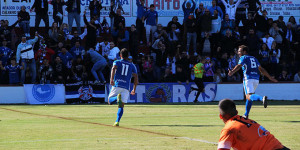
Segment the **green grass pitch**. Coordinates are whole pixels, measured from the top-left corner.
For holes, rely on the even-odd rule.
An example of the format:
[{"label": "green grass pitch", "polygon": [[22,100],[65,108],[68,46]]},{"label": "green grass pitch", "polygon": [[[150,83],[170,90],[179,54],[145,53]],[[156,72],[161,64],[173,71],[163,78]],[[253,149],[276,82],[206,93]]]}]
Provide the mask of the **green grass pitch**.
[{"label": "green grass pitch", "polygon": [[[220,132],[225,124],[219,119],[217,102],[211,102],[198,105],[188,104],[184,105],[174,104],[157,104],[153,105],[147,104],[131,104],[125,105],[124,114],[119,127],[112,126],[116,118],[117,106],[115,105],[110,106],[106,104],[92,105],[38,105],[34,106],[30,105],[0,105],[0,150],[33,149],[45,150],[48,149],[100,149],[107,150],[111,149],[164,150],[172,150],[176,149],[181,150],[216,150]],[[249,117],[262,125],[273,134],[287,147],[294,149],[299,149],[300,145],[300,101],[281,102],[275,101],[270,101],[268,108],[265,109],[261,103],[256,102],[252,107]],[[244,112],[244,102],[237,102],[237,108],[241,116]]]}]

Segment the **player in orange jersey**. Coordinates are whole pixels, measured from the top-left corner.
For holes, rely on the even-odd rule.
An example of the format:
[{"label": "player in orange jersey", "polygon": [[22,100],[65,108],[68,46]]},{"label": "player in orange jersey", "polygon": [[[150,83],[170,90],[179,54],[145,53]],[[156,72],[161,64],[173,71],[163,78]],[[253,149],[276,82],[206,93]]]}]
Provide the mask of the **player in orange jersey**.
[{"label": "player in orange jersey", "polygon": [[236,105],[232,100],[228,99],[224,99],[219,102],[220,118],[225,122],[225,127],[222,129],[218,145],[218,150],[230,150],[232,146],[232,148],[236,150],[290,150],[285,147],[267,130],[262,126],[256,122],[238,115],[238,111],[236,109]]}]

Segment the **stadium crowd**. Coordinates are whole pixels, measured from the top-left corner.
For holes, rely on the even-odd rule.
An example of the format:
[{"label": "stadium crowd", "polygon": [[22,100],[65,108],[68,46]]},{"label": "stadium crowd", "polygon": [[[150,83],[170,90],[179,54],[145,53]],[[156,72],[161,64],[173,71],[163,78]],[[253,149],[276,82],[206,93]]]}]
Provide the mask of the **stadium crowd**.
[{"label": "stadium crowd", "polygon": [[[271,75],[280,81],[291,81],[300,82],[300,45],[300,25],[293,16],[288,17],[288,22],[284,22],[283,16],[279,16],[277,20],[268,17],[268,12],[262,9],[259,1],[249,0],[212,0],[212,6],[208,7],[201,3],[197,7],[195,2],[183,0],[182,9],[184,13],[183,22],[178,22],[178,17],[174,16],[165,27],[158,22],[159,13],[155,10],[155,5],[151,4],[149,8],[145,7],[145,0],[136,0],[137,14],[136,23],[129,27],[125,27],[126,19],[121,15],[125,12],[120,4],[111,2],[111,10],[109,16],[111,20],[111,27],[105,18],[99,15],[102,8],[101,2],[94,0],[89,3],[89,15],[81,11],[80,0],[55,0],[51,1],[45,0],[36,0],[30,10],[36,12],[35,27],[30,29],[30,22],[33,21],[25,7],[21,9],[16,20],[11,26],[7,20],[1,20],[0,29],[0,67],[1,71],[0,76],[1,84],[44,83],[73,83],[89,81],[98,84],[109,82],[110,70],[114,60],[119,59],[119,51],[123,48],[130,49],[130,60],[137,66],[140,82],[169,82],[188,83],[194,79],[192,68],[201,59],[205,59],[205,65],[204,82],[240,82],[242,78],[241,73],[231,77],[227,76],[228,69],[232,69],[238,62],[237,47],[242,44],[247,45],[251,55],[255,56]],[[53,24],[49,27],[48,5],[53,5]],[[63,8],[64,4],[68,13],[68,23],[63,22]],[[80,28],[80,14],[83,14],[84,28]],[[45,24],[45,28],[38,27],[42,19]],[[72,26],[74,19],[77,26],[76,31]],[[262,76],[260,80],[268,80]],[[88,22],[87,16],[91,17]]]}]

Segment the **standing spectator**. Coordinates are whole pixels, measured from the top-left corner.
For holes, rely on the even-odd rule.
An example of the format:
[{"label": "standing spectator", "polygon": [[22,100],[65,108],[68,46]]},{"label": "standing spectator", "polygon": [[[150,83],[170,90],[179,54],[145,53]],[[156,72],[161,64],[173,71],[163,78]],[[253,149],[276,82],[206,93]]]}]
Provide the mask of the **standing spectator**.
[{"label": "standing spectator", "polygon": [[[64,64],[63,64],[61,59],[58,55],[55,59],[55,60],[52,66],[53,70],[53,77],[54,83],[65,83],[66,79],[66,73],[65,75],[66,69],[66,68]],[[65,49],[65,47],[62,48]]]},{"label": "standing spectator", "polygon": [[226,34],[227,30],[230,30],[231,32],[232,34],[235,28],[235,26],[234,21],[233,21],[229,19],[229,15],[227,14],[225,14],[225,18],[222,22],[221,29],[221,33],[224,37]]},{"label": "standing spectator", "polygon": [[[268,25],[267,27],[268,21],[267,12],[268,11],[264,10],[262,11],[262,15],[260,15],[257,13],[254,14],[254,18],[256,25],[256,33],[258,37],[258,38],[262,38],[267,31],[268,33]],[[250,2],[249,4],[249,10],[250,8]]]},{"label": "standing spectator", "polygon": [[250,29],[248,35],[244,36],[243,39],[243,43],[249,47],[249,54],[253,56],[257,56],[259,47],[259,39],[255,33],[254,29]]},{"label": "standing spectator", "polygon": [[17,64],[21,59],[22,66],[24,63],[24,68],[21,72],[21,82],[24,83],[25,83],[25,73],[28,66],[28,64],[31,70],[32,76],[31,83],[34,84],[36,80],[36,65],[34,57],[33,45],[37,42],[38,38],[38,34],[36,31],[35,36],[35,38],[27,41],[26,36],[22,36],[22,40],[20,44],[18,45],[16,55],[16,60]]},{"label": "standing spectator", "polygon": [[138,56],[138,47],[139,37],[140,37],[135,25],[133,24],[132,23],[131,28],[129,32],[129,44],[130,54],[133,58],[133,61],[135,64]]},{"label": "standing spectator", "polygon": [[31,11],[35,10],[34,11],[36,12],[35,21],[35,30],[38,30],[40,23],[40,22],[42,18],[45,24],[45,30],[46,32],[44,33],[48,33],[49,25],[48,7],[48,1],[46,0],[35,0],[35,1],[30,10]]},{"label": "standing spectator", "polygon": [[196,2],[195,4],[194,0],[192,0],[192,2],[193,6],[192,7],[190,2],[187,2],[187,0],[184,0],[183,4],[182,5],[182,9],[184,13],[183,26],[184,24],[184,36],[183,34],[184,39],[183,37],[184,42],[186,42],[187,34],[187,30],[188,28],[186,22],[192,13],[193,16],[194,14],[193,15],[196,6]]},{"label": "standing spectator", "polygon": [[71,67],[71,62],[73,58],[72,54],[68,52],[69,51],[65,48],[67,47],[62,47],[61,51],[62,52],[57,55],[60,57],[60,58],[64,66],[68,68],[66,69],[70,69]]},{"label": "standing spectator", "polygon": [[[151,4],[150,6],[150,10],[149,10],[145,13],[146,25],[146,33],[147,43],[149,47],[154,40],[154,36],[153,35],[154,33],[157,29],[158,18],[158,14],[156,10],[155,12],[155,8],[154,4]],[[150,32],[152,37],[151,44],[150,42]]]},{"label": "standing spectator", "polygon": [[[258,10],[261,9],[261,4],[259,0],[248,0],[248,6],[249,4],[248,12],[249,12],[253,14],[257,13]],[[257,5],[258,3],[259,7],[257,9]]]},{"label": "standing spectator", "polygon": [[77,57],[75,61],[74,59],[71,70],[74,77],[74,80],[78,82],[82,81],[85,82],[87,77],[86,68],[83,61],[81,57]]},{"label": "standing spectator", "polygon": [[202,38],[206,36],[205,35],[206,33],[210,33],[212,28],[212,19],[215,18],[211,15],[209,10],[207,8],[205,11],[205,14],[201,16],[200,20],[201,20],[200,24],[201,28],[201,36]]},{"label": "standing spectator", "polygon": [[[242,29],[242,33],[243,35],[248,34],[249,30],[251,29],[255,29],[255,22],[254,18],[251,13],[248,12],[247,15],[247,19],[242,20],[243,25]],[[238,26],[238,24],[235,25]]]},{"label": "standing spectator", "polygon": [[[159,81],[160,82],[162,80],[163,74],[165,71],[166,62],[167,56],[166,48],[165,44],[159,42],[155,42],[153,45],[155,46],[151,47],[153,48],[154,53],[156,54],[156,58],[154,64],[154,73],[153,71],[154,75],[155,81]],[[157,44],[158,49],[152,47],[155,47],[156,47],[155,44]]]},{"label": "standing spectator", "polygon": [[271,73],[276,76],[277,76],[278,73],[278,69],[279,59],[281,55],[281,51],[278,47],[276,42],[274,41],[273,41],[270,51],[270,65]]},{"label": "standing spectator", "polygon": [[54,47],[57,45],[59,38],[59,33],[58,24],[55,22],[54,21],[51,28],[48,32],[48,33],[50,40],[51,46]]},{"label": "standing spectator", "polygon": [[269,66],[268,64],[269,62],[269,57],[270,51],[266,43],[263,43],[260,50],[259,49],[259,54],[261,62],[262,67],[263,65],[268,71]]},{"label": "standing spectator", "polygon": [[109,53],[110,48],[110,44],[107,39],[108,38],[104,38],[103,40],[104,41],[96,44],[96,49],[95,50],[100,53],[100,49],[102,52],[102,56],[106,56],[107,57]]},{"label": "standing spectator", "polygon": [[129,45],[129,33],[127,29],[126,29],[122,23],[121,21],[119,24],[118,30],[113,31],[112,35],[117,39],[117,43],[119,48],[121,49],[125,48],[128,49]]},{"label": "standing spectator", "polygon": [[151,56],[146,56],[148,57],[144,57],[144,61],[145,60],[143,64],[143,74],[145,75],[147,83],[148,82],[154,82],[153,77],[154,79],[153,67],[153,63],[150,57]]},{"label": "standing spectator", "polygon": [[75,58],[79,57],[83,58],[83,56],[85,52],[85,50],[81,45],[79,41],[78,40],[75,44],[75,46],[71,48],[70,53],[72,54],[73,58]]},{"label": "standing spectator", "polygon": [[284,33],[282,29],[278,27],[277,23],[275,22],[274,22],[272,27],[271,27],[269,31],[270,35],[275,39],[273,40],[277,42],[275,43],[282,44],[283,39],[281,35],[281,34],[283,35]]},{"label": "standing spectator", "polygon": [[41,65],[43,62],[43,60],[47,59],[49,64],[51,61],[52,56],[55,54],[55,51],[45,46],[47,45],[43,44],[38,51],[36,51],[35,55],[35,59],[38,63],[39,64]]},{"label": "standing spectator", "polygon": [[210,59],[210,57],[206,57],[205,60],[206,58],[206,62],[204,64],[205,74],[204,81],[207,82],[213,82],[213,78],[214,74],[213,70],[214,70],[213,64]]},{"label": "standing spectator", "polygon": [[23,6],[22,5],[21,10],[18,14],[19,22],[19,26],[22,28],[25,35],[25,36],[29,37],[30,35],[30,16],[28,12],[26,12],[26,8],[27,7]]},{"label": "standing spectator", "polygon": [[51,0],[50,3],[52,6],[53,4],[53,18],[54,22],[58,23],[58,24],[60,28],[63,22],[63,5],[67,4],[63,1],[65,0]]},{"label": "standing spectator", "polygon": [[147,10],[147,8],[143,5],[145,4],[145,0],[136,0],[137,10],[136,26],[136,30],[138,34],[138,38],[141,44],[144,38],[143,34],[144,28],[144,16]]},{"label": "standing spectator", "polygon": [[103,7],[102,8],[101,0],[97,1],[99,0],[95,0],[91,1],[89,5],[90,15],[90,19],[91,21],[93,17],[94,19],[99,21],[100,23],[100,12]]},{"label": "standing spectator", "polygon": [[154,39],[155,42],[158,38],[159,39],[166,42],[168,39],[168,35],[166,31],[165,29],[164,31],[162,24],[158,24],[157,26],[157,30],[153,33]]},{"label": "standing spectator", "polygon": [[168,41],[170,42],[169,45],[169,49],[168,54],[172,56],[176,55],[175,54],[175,51],[172,51],[178,47],[176,46],[181,46],[182,40],[181,35],[178,29],[177,29],[175,24],[172,24],[172,28],[171,26],[172,30],[170,32],[169,30],[168,37]]},{"label": "standing spectator", "polygon": [[291,25],[294,31],[295,29],[296,31],[297,25],[297,24],[296,20],[294,16],[290,16],[287,24],[290,23],[291,23]]},{"label": "standing spectator", "polygon": [[[90,48],[87,52],[90,56],[91,60],[94,64],[91,70],[91,72],[93,75],[95,79],[95,84],[100,84],[98,83],[105,84],[106,82],[104,76],[102,72],[106,66],[107,64],[106,59],[92,48]],[[98,74],[100,76],[100,80],[98,76]]]},{"label": "standing spectator", "polygon": [[68,0],[68,2],[66,2],[67,7],[66,9],[68,13],[68,20],[69,30],[71,33],[73,24],[74,18],[77,25],[77,30],[80,35],[81,31],[80,24],[81,20],[80,18],[81,8],[81,1],[79,0]]},{"label": "standing spectator", "polygon": [[199,6],[195,11],[195,13],[197,21],[199,21],[201,16],[204,15],[205,11],[205,9],[203,3],[200,3]]},{"label": "standing spectator", "polygon": [[269,50],[270,49],[271,49],[272,44],[274,40],[274,38],[269,36],[271,35],[268,33],[266,33],[264,37],[263,39],[262,37],[262,42],[266,44],[267,44]]},{"label": "standing spectator", "polygon": [[6,39],[7,43],[7,47],[12,48],[12,31],[19,21],[18,19],[13,25],[9,26],[9,22],[10,21],[6,20],[4,21],[3,22],[0,28],[0,41],[2,38],[2,40]]},{"label": "standing spectator", "polygon": [[22,66],[20,66],[17,64],[15,59],[11,59],[10,63],[11,61],[11,64],[9,65],[7,65],[4,67],[3,68],[2,61],[0,61],[0,66],[1,70],[7,70],[9,73],[9,84],[16,84],[20,82],[19,73],[20,68],[22,70],[25,68]]},{"label": "standing spectator", "polygon": [[0,48],[0,56],[3,66],[6,66],[8,61],[11,57],[13,53],[13,51],[11,49],[7,47],[7,42],[5,38],[2,42],[2,46]]},{"label": "standing spectator", "polygon": [[110,49],[108,57],[109,65],[111,66],[115,60],[116,60],[118,56],[116,55],[118,55],[120,51],[118,47],[116,47],[114,42],[110,42]]},{"label": "standing spectator", "polygon": [[96,17],[95,19],[95,17],[91,18],[90,22],[88,22],[86,17],[86,13],[84,10],[84,14],[83,16],[84,22],[87,27],[87,33],[86,44],[86,48],[88,49],[92,47],[95,47],[97,42],[96,40],[97,36],[97,29],[101,28],[99,24],[95,24]]},{"label": "standing spectator", "polygon": [[186,51],[182,51],[182,53],[177,56],[175,64],[176,66],[176,74],[174,70],[176,80],[180,85],[181,83],[182,82],[186,82],[187,84],[189,83],[190,71],[190,57],[191,56],[187,55]]},{"label": "standing spectator", "polygon": [[216,4],[216,0],[212,0],[212,5],[209,9],[211,15],[215,14],[214,13],[214,10],[217,10],[220,17],[223,19],[223,13],[222,9],[218,6]]},{"label": "standing spectator", "polygon": [[282,29],[283,35],[285,35],[287,30],[287,27],[285,22],[284,21],[284,17],[282,16],[278,16],[278,20],[274,21],[276,22],[278,27],[281,29]]},{"label": "standing spectator", "polygon": [[40,84],[50,84],[52,77],[53,73],[53,69],[51,65],[50,66],[49,61],[48,59],[44,59],[42,64],[39,69],[40,76],[41,76],[40,80]]},{"label": "standing spectator", "polygon": [[186,50],[187,48],[187,53],[188,55],[191,41],[192,39],[193,49],[194,56],[197,56],[197,43],[196,45],[197,41],[196,24],[196,19],[194,17],[193,12],[192,12],[186,21],[187,33],[187,45],[185,46],[187,46]]},{"label": "standing spectator", "polygon": [[178,18],[179,17],[175,16],[171,18],[173,19],[167,24],[167,32],[170,32],[172,29],[173,23],[176,27],[176,29],[177,31],[175,32],[182,32],[182,25],[178,22]]},{"label": "standing spectator", "polygon": [[235,20],[236,11],[238,7],[241,2],[241,0],[237,0],[236,4],[235,2],[234,4],[234,0],[229,0],[229,2],[228,4],[225,0],[221,0],[224,5],[226,9],[226,14],[230,15],[229,16],[230,21],[231,20]]},{"label": "standing spectator", "polygon": [[222,23],[222,20],[220,16],[218,16],[218,11],[216,10],[214,10],[214,17],[216,17],[212,19],[212,28],[211,32],[212,34],[216,34],[220,32]]},{"label": "standing spectator", "polygon": [[113,1],[111,3],[111,7],[110,16],[112,21],[113,19],[112,25],[111,23],[112,30],[118,30],[119,25],[120,21],[124,27],[126,26],[125,22],[125,18],[122,16],[122,12],[121,12],[122,10],[119,6],[117,9],[115,14],[113,7],[115,6],[115,5]]},{"label": "standing spectator", "polygon": [[295,33],[295,31],[292,27],[292,23],[288,22],[287,25],[287,30],[285,38],[285,45],[287,50],[289,50],[292,46],[295,42],[296,44],[297,39],[296,39],[297,37]]},{"label": "standing spectator", "polygon": [[77,41],[79,41],[81,45],[81,42],[85,37],[87,34],[87,26],[84,27],[84,32],[83,33],[79,35],[79,33],[76,29],[73,33],[73,36],[72,34],[68,34],[67,37],[67,39],[71,40],[71,46],[74,46]]},{"label": "standing spectator", "polygon": [[300,70],[298,70],[298,71],[294,76],[294,82],[300,82]]},{"label": "standing spectator", "polygon": [[[249,8],[248,1],[249,0],[241,0],[240,4],[237,6],[235,18],[235,22],[236,26],[239,26],[241,20],[243,22],[245,19],[246,21],[247,10],[245,9]],[[244,26],[246,25],[244,24],[243,24]]]},{"label": "standing spectator", "polygon": [[229,30],[227,30],[225,36],[222,38],[221,43],[222,52],[224,53],[225,52],[228,54],[233,51],[236,46],[235,47],[236,43],[236,40],[234,36],[232,36],[232,32]]}]

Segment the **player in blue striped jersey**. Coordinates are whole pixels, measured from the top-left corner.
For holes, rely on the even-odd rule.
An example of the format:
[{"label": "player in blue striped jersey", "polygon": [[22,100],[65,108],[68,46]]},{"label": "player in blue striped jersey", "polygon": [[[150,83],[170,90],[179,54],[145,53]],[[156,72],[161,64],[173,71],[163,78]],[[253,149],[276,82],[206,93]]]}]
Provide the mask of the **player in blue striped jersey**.
[{"label": "player in blue striped jersey", "polygon": [[246,102],[246,111],[244,115],[247,119],[252,105],[252,101],[257,100],[259,100],[263,102],[265,109],[267,106],[267,96],[262,97],[262,96],[255,94],[255,91],[257,87],[259,82],[260,72],[269,79],[274,82],[278,82],[277,80],[271,77],[267,71],[263,68],[255,57],[251,56],[248,55],[248,51],[249,49],[246,45],[241,45],[238,50],[238,54],[240,57],[238,64],[232,69],[234,70],[229,70],[228,75],[231,76],[235,73],[241,68],[242,68],[244,76],[243,79],[243,84],[247,101]]},{"label": "player in blue striped jersey", "polygon": [[118,60],[114,61],[113,66],[111,72],[111,76],[110,83],[112,86],[108,98],[108,104],[112,104],[116,102],[117,102],[118,106],[118,110],[116,122],[115,121],[114,126],[119,126],[119,123],[122,116],[123,115],[123,111],[124,103],[127,103],[127,101],[130,95],[129,94],[131,79],[133,75],[134,79],[134,83],[133,88],[130,94],[135,96],[136,87],[138,83],[138,79],[137,70],[134,64],[133,63],[128,61],[128,57],[129,53],[127,49],[125,48],[120,51],[120,54],[121,60]]}]

